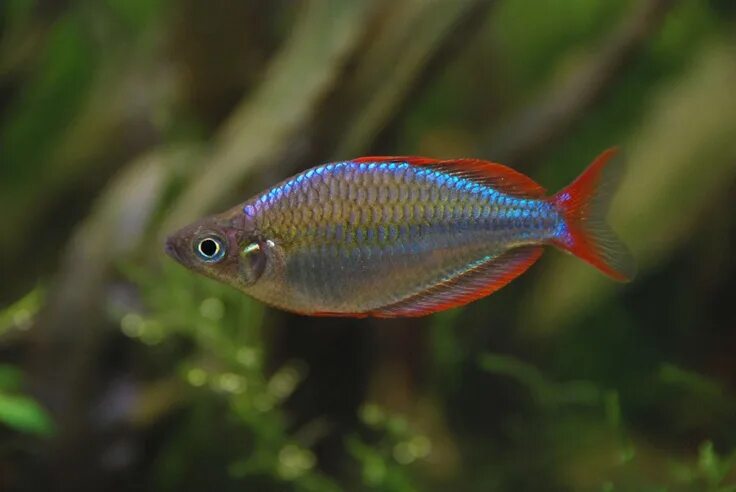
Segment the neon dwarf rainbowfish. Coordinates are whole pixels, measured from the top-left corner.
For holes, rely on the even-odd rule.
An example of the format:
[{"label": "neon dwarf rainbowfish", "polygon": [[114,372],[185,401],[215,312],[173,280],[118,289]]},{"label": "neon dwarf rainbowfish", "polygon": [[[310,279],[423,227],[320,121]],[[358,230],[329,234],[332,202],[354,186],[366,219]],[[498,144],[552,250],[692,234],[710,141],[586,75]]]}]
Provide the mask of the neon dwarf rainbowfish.
[{"label": "neon dwarf rainbowfish", "polygon": [[617,281],[629,281],[635,274],[635,261],[604,220],[612,193],[622,170],[614,148],[600,154],[578,179],[553,196],[546,196],[543,188],[528,177],[501,164],[472,159],[438,160],[420,157],[366,157],[318,166],[295,176],[224,213],[205,218],[178,231],[167,239],[166,250],[170,255],[190,269],[229,284],[266,303],[282,309],[308,315],[374,317],[420,316],[465,304],[492,293],[526,271],[541,256],[544,245],[553,245],[582,259]]}]

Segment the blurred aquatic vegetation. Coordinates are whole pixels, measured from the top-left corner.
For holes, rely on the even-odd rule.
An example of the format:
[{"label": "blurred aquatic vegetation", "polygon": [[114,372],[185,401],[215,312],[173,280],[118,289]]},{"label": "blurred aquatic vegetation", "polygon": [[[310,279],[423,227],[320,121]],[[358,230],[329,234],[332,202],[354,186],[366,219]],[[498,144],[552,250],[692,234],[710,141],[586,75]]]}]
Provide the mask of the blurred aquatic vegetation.
[{"label": "blurred aquatic vegetation", "polygon": [[[0,364],[0,422],[8,427],[17,431],[47,436],[53,432],[53,424],[49,415],[35,400],[23,394],[23,390],[25,374],[19,367],[9,364]],[[0,344],[9,344],[15,338],[22,336],[23,332],[29,329],[39,309],[43,299],[43,292],[41,288],[35,288],[13,304],[0,311]]]},{"label": "blurred aquatic vegetation", "polygon": [[[541,418],[555,418],[563,429],[575,421],[600,420],[600,424],[587,423],[593,427],[582,433],[566,432],[562,434],[568,446],[579,449],[575,456],[584,461],[586,466],[595,468],[582,473],[570,470],[580,475],[573,481],[585,490],[593,490],[597,484],[600,490],[610,491],[630,489],[651,491],[668,490],[696,490],[724,492],[734,490],[736,475],[736,450],[720,456],[711,440],[703,441],[698,448],[697,456],[688,461],[680,457],[660,461],[655,452],[635,434],[630,431],[622,411],[619,393],[614,390],[607,390],[590,381],[569,381],[561,383],[548,380],[536,367],[511,356],[487,353],[480,356],[478,362],[481,368],[498,377],[510,378],[525,388],[532,397],[533,404],[542,410]],[[707,399],[731,400],[731,396],[725,395],[715,382],[698,374],[669,365],[663,365],[659,372],[660,384],[680,386],[687,395],[690,403],[696,401],[708,408],[716,407],[707,403]],[[616,481],[598,482],[600,476],[616,476]]]},{"label": "blurred aquatic vegetation", "polygon": [[[202,434],[201,419],[211,419],[225,423],[220,443],[230,460],[225,464],[228,481],[248,483],[249,478],[273,480],[272,485],[263,484],[264,489],[290,483],[295,490],[312,491],[343,490],[337,483],[316,470],[316,457],[311,448],[323,433],[320,422],[309,422],[295,429],[283,404],[308,374],[308,367],[303,361],[293,360],[271,371],[266,366],[268,346],[264,334],[263,306],[254,301],[243,301],[240,294],[215,281],[203,281],[176,265],[166,264],[157,272],[130,265],[123,269],[140,289],[146,304],[140,312],[124,306],[112,306],[113,312],[119,313],[122,333],[155,351],[159,361],[171,359],[177,362],[176,380],[141,382],[140,396],[128,412],[127,419],[132,426],[144,428],[155,423],[165,415],[184,408],[186,414],[179,417],[181,433],[171,444],[156,482],[164,491],[196,486],[211,465],[197,457],[212,436]],[[373,490],[400,491],[418,490],[405,466],[428,457],[432,444],[427,436],[412,429],[405,416],[390,413],[377,404],[367,403],[359,409],[359,418],[369,436],[367,441],[357,434],[346,437],[345,448],[360,468],[363,483]],[[214,486],[209,478],[200,486]],[[202,466],[186,465],[195,462]]]},{"label": "blurred aquatic vegetation", "polygon": [[404,416],[388,413],[379,405],[372,403],[365,403],[360,410],[361,421],[378,435],[378,440],[367,442],[357,436],[348,436],[346,440],[347,451],[357,460],[361,467],[361,477],[363,482],[369,489],[390,492],[398,492],[419,490],[407,466],[417,461],[427,458],[431,452],[432,443],[428,437],[411,429],[411,425]]},{"label": "blurred aquatic vegetation", "polygon": [[11,365],[3,364],[0,368],[0,423],[16,431],[46,436],[50,435],[53,431],[53,426],[50,416],[35,400],[21,393],[21,383],[24,375],[19,368]]},{"label": "blurred aquatic vegetation", "polygon": [[[47,490],[60,483],[73,490],[119,490],[484,491],[729,491],[736,482],[736,377],[733,296],[736,286],[734,199],[736,190],[735,11],[730,0],[657,0],[606,2],[540,0],[532,5],[511,0],[320,0],[252,2],[177,0],[92,1],[6,0],[0,3],[0,205],[4,211],[0,248],[0,490]],[[613,206],[612,222],[639,258],[642,272],[633,284],[616,286],[575,261],[551,251],[526,275],[488,299],[422,320],[337,320],[304,318],[276,312],[165,260],[160,241],[174,226],[223,207],[314,163],[366,154],[427,154],[440,157],[475,156],[511,163],[553,191],[568,183],[600,149],[620,144],[629,159],[629,172]]]},{"label": "blurred aquatic vegetation", "polygon": [[[681,80],[671,81],[651,103],[652,109],[636,135],[636,141],[626,145],[629,163],[627,175],[611,206],[611,224],[625,237],[643,269],[655,268],[690,235],[693,228],[697,226],[708,204],[704,197],[723,195],[736,177],[736,143],[732,137],[736,129],[736,96],[729,88],[736,84],[736,49],[732,42],[725,43],[715,42],[699,53],[698,59],[682,76]],[[542,330],[549,330],[569,321],[569,316],[585,315],[584,308],[592,309],[617,286],[603,281],[583,266],[571,261],[558,261],[540,281],[531,302],[535,308],[528,311],[529,323]],[[704,161],[708,163],[708,172],[701,172]],[[568,279],[563,286],[557,281],[562,277]],[[583,306],[579,299],[587,300]]]},{"label": "blurred aquatic vegetation", "polygon": [[[557,407],[573,404],[592,405],[597,405],[612,398],[618,400],[614,393],[608,395],[605,401],[603,397],[604,393],[594,384],[587,381],[575,381],[563,383],[554,383],[548,380],[534,367],[515,358],[496,354],[483,354],[479,360],[480,367],[484,370],[498,375],[502,375],[513,378],[528,389],[535,400],[540,406]],[[611,411],[617,413],[617,409]]]},{"label": "blurred aquatic vegetation", "polygon": [[33,289],[18,300],[9,306],[0,311],[0,342],[7,342],[7,337],[12,337],[13,333],[21,332],[30,328],[41,307],[44,297],[44,291],[40,286]]},{"label": "blurred aquatic vegetation", "polygon": [[[146,426],[155,423],[162,415],[183,407],[187,410],[180,418],[180,433],[170,445],[170,452],[163,451],[163,460],[156,481],[161,489],[176,490],[184,486],[219,487],[208,478],[207,468],[224,466],[227,470],[226,478],[236,482],[253,477],[269,477],[276,483],[293,483],[296,490],[311,491],[336,490],[334,482],[315,470],[315,457],[309,448],[310,440],[300,441],[299,430],[290,429],[287,413],[280,407],[306,376],[306,366],[299,361],[290,361],[268,375],[265,368],[266,348],[263,335],[263,307],[254,301],[243,300],[241,295],[214,281],[203,282],[177,266],[167,265],[158,273],[130,267],[128,273],[140,287],[147,304],[142,312],[121,309],[120,328],[125,335],[159,351],[159,359],[177,360],[177,381],[166,382],[176,390],[164,403],[151,407],[150,398],[142,397],[139,408],[131,408],[130,419],[135,426]],[[219,444],[228,461],[209,463],[199,458],[201,448],[214,437],[202,433],[202,418],[223,422]],[[200,467],[186,464],[199,463]]]},{"label": "blurred aquatic vegetation", "polygon": [[[3,363],[0,367],[0,437],[4,434],[6,428],[11,431],[33,435],[42,438],[46,438],[54,434],[54,424],[50,415],[36,400],[27,395],[26,375],[22,368],[15,364]],[[43,300],[43,291],[40,287],[33,290],[11,305],[0,311],[0,347],[10,344],[16,339],[23,336],[24,332],[30,328]],[[0,449],[0,456],[14,452],[16,444],[8,438],[7,444]]]}]

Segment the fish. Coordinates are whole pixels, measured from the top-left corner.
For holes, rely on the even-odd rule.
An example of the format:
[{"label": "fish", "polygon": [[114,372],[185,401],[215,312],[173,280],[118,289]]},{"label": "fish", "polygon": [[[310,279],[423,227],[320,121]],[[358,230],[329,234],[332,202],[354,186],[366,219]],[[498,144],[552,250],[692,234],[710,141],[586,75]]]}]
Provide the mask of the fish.
[{"label": "fish", "polygon": [[295,175],[227,211],[198,220],[169,236],[164,247],[168,254],[189,269],[232,286],[270,306],[304,315],[354,317],[418,317],[464,305],[493,293],[529,269],[549,245],[580,258],[616,281],[627,282],[636,276],[635,259],[606,222],[609,203],[622,175],[623,164],[617,147],[602,152],[577,179],[556,194],[547,195],[543,187],[524,174],[502,164],[471,158],[443,160],[413,156],[371,156],[320,165]]}]

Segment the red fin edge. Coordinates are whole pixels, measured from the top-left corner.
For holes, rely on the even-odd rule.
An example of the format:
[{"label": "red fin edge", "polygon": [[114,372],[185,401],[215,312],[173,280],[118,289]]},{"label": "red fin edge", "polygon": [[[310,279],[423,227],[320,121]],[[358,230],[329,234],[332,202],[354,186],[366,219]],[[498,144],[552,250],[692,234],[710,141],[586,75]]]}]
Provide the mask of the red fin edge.
[{"label": "red fin edge", "polygon": [[611,148],[601,153],[575,181],[555,195],[550,199],[564,216],[567,231],[555,240],[555,245],[569,252],[594,266],[607,275],[618,281],[629,281],[634,277],[636,270],[635,262],[629,251],[605,222],[611,197],[620,179],[621,173],[621,159],[617,159],[618,148]]},{"label": "red fin edge", "polygon": [[543,246],[525,246],[510,250],[458,276],[402,301],[370,312],[371,316],[384,318],[399,317],[418,317],[460,306],[489,295],[501,288],[523,273],[538,260],[543,251]]},{"label": "red fin edge", "polygon": [[463,158],[464,159],[440,160],[417,156],[369,156],[352,160],[357,163],[384,162],[405,162],[413,166],[432,167],[439,169],[449,174],[474,180],[492,187],[497,190],[510,195],[527,198],[540,198],[545,196],[545,189],[529,177],[511,168],[504,165],[483,160]]},{"label": "red fin edge", "polygon": [[352,162],[360,163],[383,162],[406,162],[411,165],[423,166],[425,165],[436,164],[441,161],[436,159],[418,156],[366,156],[352,159]]}]

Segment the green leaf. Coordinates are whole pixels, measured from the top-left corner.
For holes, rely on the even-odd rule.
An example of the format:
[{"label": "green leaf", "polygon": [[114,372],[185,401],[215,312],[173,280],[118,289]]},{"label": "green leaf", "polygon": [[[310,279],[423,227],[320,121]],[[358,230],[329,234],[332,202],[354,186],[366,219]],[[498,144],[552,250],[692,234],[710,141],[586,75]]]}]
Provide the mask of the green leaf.
[{"label": "green leaf", "polygon": [[31,16],[36,5],[36,0],[8,0],[5,6],[5,13],[7,25],[10,29],[11,28],[27,23]]},{"label": "green leaf", "polygon": [[16,367],[8,364],[0,364],[0,391],[13,391],[19,389],[22,379],[22,371]]},{"label": "green leaf", "polygon": [[28,397],[19,395],[11,395],[0,393],[0,421],[9,427],[18,431],[47,436],[53,433],[53,424],[47,412],[37,403],[32,399]]},{"label": "green leaf", "polygon": [[665,383],[678,385],[690,391],[695,395],[703,397],[723,397],[726,392],[717,382],[696,372],[681,368],[669,363],[665,363],[660,366],[658,377]]},{"label": "green leaf", "polygon": [[40,308],[44,295],[43,288],[36,287],[16,302],[0,311],[0,336],[2,336],[7,332],[14,328],[24,329],[28,327]]}]

